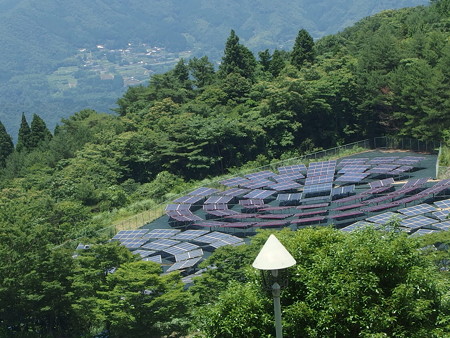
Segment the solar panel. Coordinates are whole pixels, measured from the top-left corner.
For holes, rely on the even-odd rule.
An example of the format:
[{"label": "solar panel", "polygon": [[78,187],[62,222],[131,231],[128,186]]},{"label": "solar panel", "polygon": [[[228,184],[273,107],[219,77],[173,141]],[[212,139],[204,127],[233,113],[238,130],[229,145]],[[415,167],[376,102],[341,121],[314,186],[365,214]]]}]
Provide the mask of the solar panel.
[{"label": "solar panel", "polygon": [[436,228],[440,230],[444,230],[445,231],[450,230],[450,221],[443,221],[445,222],[441,222],[433,223],[432,226],[434,228]]},{"label": "solar panel", "polygon": [[292,181],[282,181],[284,182],[276,183],[272,184],[268,186],[271,189],[276,191],[280,191],[293,190],[298,189],[302,187],[302,185],[296,182]]},{"label": "solar panel", "polygon": [[201,187],[189,193],[188,194],[188,195],[193,196],[201,196],[205,197],[213,194],[219,191],[218,189],[208,188],[205,187]]},{"label": "solar panel", "polygon": [[276,182],[293,181],[305,178],[305,176],[301,173],[287,173],[285,174],[272,175],[274,176],[270,177],[276,181]]},{"label": "solar panel", "polygon": [[291,216],[293,214],[285,214],[280,213],[276,214],[268,214],[256,215],[261,219],[284,219]]},{"label": "solar panel", "polygon": [[221,232],[211,232],[195,239],[195,242],[205,243],[209,244],[217,241],[220,240],[226,241],[226,240],[230,241],[232,237],[235,242],[238,238],[238,240],[242,241],[243,240],[235,236]]},{"label": "solar panel", "polygon": [[114,240],[129,239],[140,238],[144,235],[150,230],[147,229],[138,229],[134,230],[122,230],[117,233],[112,239]]},{"label": "solar panel", "polygon": [[182,232],[181,232],[172,237],[171,239],[176,240],[184,240],[184,241],[188,240],[192,240],[209,232],[205,230],[187,230]]},{"label": "solar panel", "polygon": [[231,187],[236,186],[247,183],[249,180],[246,178],[239,177],[235,177],[233,178],[227,179],[220,181],[221,184],[227,186]]},{"label": "solar panel", "polygon": [[256,189],[268,186],[274,182],[267,179],[261,178],[259,178],[257,179],[248,180],[247,182],[239,184],[241,185],[239,186],[250,189]]},{"label": "solar panel", "polygon": [[337,219],[342,218],[355,217],[360,216],[366,214],[362,211],[358,210],[351,210],[353,211],[348,211],[341,213],[333,215],[329,218]]},{"label": "solar panel", "polygon": [[221,240],[208,244],[215,249],[217,249],[217,248],[229,245],[234,246],[239,246],[245,244],[245,242],[241,240],[242,241],[237,241],[233,243],[229,243],[225,241]]},{"label": "solar panel", "polygon": [[431,212],[436,211],[436,208],[428,204],[424,203],[421,204],[401,209],[397,211],[407,216],[413,216],[427,213]]},{"label": "solar panel", "polygon": [[179,233],[182,230],[172,229],[155,229],[148,232],[148,233],[144,235],[145,238],[150,239],[156,239],[169,238]]},{"label": "solar panel", "polygon": [[335,174],[335,167],[318,167],[316,168],[308,169],[307,174],[307,179],[308,177],[319,176],[330,176]]},{"label": "solar panel", "polygon": [[374,223],[369,222],[365,221],[358,221],[345,227],[340,229],[342,231],[349,232],[353,231],[367,227],[371,227],[374,226]]},{"label": "solar panel", "polygon": [[154,254],[155,252],[156,254],[156,251],[148,250],[144,250],[141,249],[133,251],[133,254],[138,254],[142,257],[140,258],[144,258]]},{"label": "solar panel", "polygon": [[231,201],[234,197],[232,196],[211,196],[203,203],[206,204],[226,204]]},{"label": "solar panel", "polygon": [[327,192],[332,190],[332,183],[323,183],[321,184],[310,185],[306,186],[305,184],[303,191],[303,194],[311,194],[316,193]]},{"label": "solar panel", "polygon": [[438,208],[445,209],[450,208],[450,199],[445,199],[447,200],[443,200],[434,202],[434,206],[435,204]]},{"label": "solar panel", "polygon": [[199,249],[199,246],[196,245],[188,242],[181,242],[183,243],[176,244],[176,245],[165,248],[161,251],[163,251],[171,255],[176,255],[181,254],[186,252],[195,250]]},{"label": "solar panel", "polygon": [[131,238],[129,239],[120,239],[121,244],[129,249],[136,249],[140,247],[148,241],[147,239],[137,238]]},{"label": "solar panel", "polygon": [[306,172],[307,170],[306,166],[303,164],[296,164],[298,165],[293,165],[285,166],[277,168],[277,169],[280,174],[297,173],[302,172]]},{"label": "solar panel", "polygon": [[168,204],[166,207],[165,211],[167,212],[172,211],[189,210],[191,206],[190,204]]},{"label": "solar panel", "polygon": [[413,237],[416,237],[424,235],[438,232],[437,230],[425,229],[419,229],[415,232],[409,236]]},{"label": "solar panel", "polygon": [[413,169],[415,167],[410,166],[406,166],[404,165],[388,172],[387,173],[387,174],[398,175],[403,174],[401,173],[407,172]]},{"label": "solar panel", "polygon": [[142,246],[142,248],[151,250],[160,251],[161,251],[166,248],[180,243],[180,241],[178,241],[170,239],[157,239],[157,240],[150,242]]},{"label": "solar panel", "polygon": [[395,161],[395,163],[399,164],[412,165],[417,163],[425,159],[425,157],[411,156],[405,156],[407,157],[400,158]]},{"label": "solar panel", "polygon": [[330,203],[319,203],[315,204],[306,204],[298,206],[295,208],[298,209],[302,210],[305,209],[320,208],[324,208],[330,205],[328,204]]},{"label": "solar panel", "polygon": [[336,182],[359,182],[361,181],[370,175],[371,174],[367,172],[365,173],[347,173],[335,179]]},{"label": "solar panel", "polygon": [[264,207],[265,205],[263,200],[261,199],[247,199],[245,200],[241,200],[240,199],[239,204],[245,207]]},{"label": "solar panel", "polygon": [[315,223],[319,223],[326,219],[326,217],[324,216],[317,216],[315,217],[303,218],[295,219],[290,221],[291,224],[300,224]]},{"label": "solar panel", "polygon": [[252,199],[264,199],[276,193],[276,191],[272,190],[254,189],[256,190],[254,190],[243,196],[243,198]]},{"label": "solar panel", "polygon": [[398,165],[382,164],[380,164],[376,166],[368,170],[367,169],[367,173],[378,174],[384,174],[393,170],[399,167]]},{"label": "solar panel", "polygon": [[217,192],[217,195],[229,196],[236,197],[240,196],[248,192],[249,190],[250,189],[235,188],[231,188],[229,189],[221,192]]},{"label": "solar panel", "polygon": [[321,175],[315,176],[308,176],[305,181],[305,186],[308,185],[320,184],[322,183],[333,182],[334,178],[334,173],[332,174]]},{"label": "solar panel", "polygon": [[404,215],[392,212],[386,212],[381,214],[380,214],[367,218],[366,221],[372,222],[374,223],[385,224],[393,220],[398,219],[402,219],[406,217]]},{"label": "solar panel", "polygon": [[369,183],[370,188],[377,188],[381,187],[390,186],[395,183],[394,179],[392,178],[386,178],[386,179],[374,181]]},{"label": "solar panel", "polygon": [[290,201],[301,200],[302,196],[302,193],[295,193],[291,194],[278,194],[276,199],[279,201]]},{"label": "solar panel", "polygon": [[448,218],[450,213],[450,209],[445,209],[447,210],[443,210],[437,211],[432,213],[432,215],[440,220],[444,220]]},{"label": "solar panel", "polygon": [[376,157],[368,161],[369,164],[383,164],[392,163],[396,161],[396,160],[400,157],[396,156],[391,157],[385,156],[381,157]]},{"label": "solar panel", "polygon": [[145,261],[151,261],[157,263],[162,264],[162,259],[161,255],[155,255],[157,256],[152,256],[146,257],[141,260]]},{"label": "solar panel", "polygon": [[209,228],[216,227],[221,227],[227,224],[225,223],[227,222],[213,221],[205,221],[207,220],[203,221],[196,222],[193,224],[194,226],[205,227],[211,227]]},{"label": "solar panel", "polygon": [[190,259],[174,263],[167,271],[168,272],[190,268],[196,265],[202,258],[203,257],[198,257],[196,258]]},{"label": "solar panel", "polygon": [[366,163],[369,159],[367,158],[344,158],[346,159],[342,159],[336,166],[343,167],[347,165],[354,165],[352,164],[358,165],[362,165]]},{"label": "solar panel", "polygon": [[175,261],[177,262],[186,260],[203,256],[203,251],[200,247],[200,249],[198,249],[182,253],[175,255]]},{"label": "solar panel", "polygon": [[432,218],[424,216],[419,215],[414,217],[403,219],[401,222],[401,226],[407,227],[410,228],[417,228],[429,225],[435,223],[439,222],[438,221]]},{"label": "solar panel", "polygon": [[255,227],[273,227],[284,226],[288,224],[289,222],[285,220],[270,220],[272,221],[258,222],[253,225]]},{"label": "solar panel", "polygon": [[252,179],[267,178],[272,176],[275,174],[271,171],[267,170],[266,171],[262,171],[245,175],[243,175],[249,179],[254,180]]},{"label": "solar panel", "polygon": [[173,201],[174,203],[187,204],[194,204],[199,202],[203,200],[204,197],[202,196],[192,196],[186,195],[188,196],[183,196],[178,198]]},{"label": "solar panel", "polygon": [[338,172],[338,174],[351,173],[360,173],[370,168],[370,165],[354,164],[350,164],[346,165],[341,169]]},{"label": "solar panel", "polygon": [[331,194],[334,198],[334,196],[347,195],[351,193],[355,190],[355,185],[347,185],[349,186],[344,186],[333,188]]}]

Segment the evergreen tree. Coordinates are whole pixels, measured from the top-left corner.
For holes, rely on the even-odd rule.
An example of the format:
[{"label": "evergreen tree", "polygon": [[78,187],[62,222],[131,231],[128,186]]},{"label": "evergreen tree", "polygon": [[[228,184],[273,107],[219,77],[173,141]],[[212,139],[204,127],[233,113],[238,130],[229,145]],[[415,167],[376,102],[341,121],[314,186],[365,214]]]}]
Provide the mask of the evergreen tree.
[{"label": "evergreen tree", "polygon": [[24,113],[22,113],[21,125],[20,126],[18,134],[18,140],[16,148],[16,150],[20,152],[29,149],[30,142],[30,138],[31,130]]},{"label": "evergreen tree", "polygon": [[178,82],[179,82],[180,86],[187,89],[191,89],[191,84],[189,80],[189,70],[186,64],[185,63],[183,58],[181,58],[179,62],[176,65],[173,70],[173,74]]},{"label": "evergreen tree", "polygon": [[228,38],[225,46],[224,55],[222,59],[222,62],[219,68],[219,72],[222,77],[226,77],[229,73],[237,73],[245,78],[249,79],[253,78],[257,63],[255,58],[251,51],[246,47],[239,43],[239,38],[232,29],[229,38]]},{"label": "evergreen tree", "polygon": [[194,79],[194,84],[197,88],[201,88],[212,83],[214,81],[215,73],[214,69],[214,65],[209,61],[207,56],[203,56],[203,57],[199,59],[195,57],[189,60],[189,64],[188,64],[191,74]]},{"label": "evergreen tree", "polygon": [[301,29],[298,34],[295,41],[293,49],[291,55],[291,63],[299,69],[307,62],[312,63],[314,60],[315,55],[314,50],[314,43],[313,39],[310,35],[305,29]]},{"label": "evergreen tree", "polygon": [[29,143],[28,147],[29,149],[33,149],[37,147],[43,142],[49,141],[52,137],[52,135],[45,123],[37,114],[34,114],[32,119],[30,132],[29,139]]},{"label": "evergreen tree", "polygon": [[11,136],[8,134],[4,126],[0,120],[0,168],[5,166],[6,158],[14,151],[14,147]]},{"label": "evergreen tree", "polygon": [[272,56],[272,59],[270,63],[269,70],[275,78],[276,77],[277,77],[285,66],[285,59],[282,52],[278,50],[275,50]]},{"label": "evergreen tree", "polygon": [[259,61],[264,71],[269,71],[271,61],[272,57],[268,49],[265,49],[267,50],[261,51],[258,54],[260,60]]}]

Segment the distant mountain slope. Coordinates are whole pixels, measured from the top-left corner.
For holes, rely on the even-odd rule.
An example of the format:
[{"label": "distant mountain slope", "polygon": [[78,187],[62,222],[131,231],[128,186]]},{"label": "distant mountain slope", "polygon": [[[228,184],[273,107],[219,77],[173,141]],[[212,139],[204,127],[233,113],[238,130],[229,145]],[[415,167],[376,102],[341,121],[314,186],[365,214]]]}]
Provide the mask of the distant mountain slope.
[{"label": "distant mountain slope", "polygon": [[[316,38],[339,31],[361,18],[389,8],[397,8],[427,4],[429,0],[316,0],[280,1],[232,0],[225,1],[209,0],[176,1],[172,0],[97,0],[39,0],[5,0],[0,3],[0,42],[3,52],[0,58],[0,108],[0,118],[9,130],[16,130],[21,110],[28,114],[39,113],[53,125],[61,117],[87,106],[91,100],[65,92],[63,101],[56,98],[43,75],[51,74],[68,58],[73,57],[78,48],[92,48],[99,43],[111,48],[123,48],[129,42],[144,42],[173,51],[192,50],[196,56],[208,55],[212,60],[219,60],[225,40],[231,29],[235,29],[245,44],[255,51],[271,48],[290,48],[298,30],[304,27]],[[101,92],[93,101],[93,108],[107,110],[114,105],[113,94]]]}]

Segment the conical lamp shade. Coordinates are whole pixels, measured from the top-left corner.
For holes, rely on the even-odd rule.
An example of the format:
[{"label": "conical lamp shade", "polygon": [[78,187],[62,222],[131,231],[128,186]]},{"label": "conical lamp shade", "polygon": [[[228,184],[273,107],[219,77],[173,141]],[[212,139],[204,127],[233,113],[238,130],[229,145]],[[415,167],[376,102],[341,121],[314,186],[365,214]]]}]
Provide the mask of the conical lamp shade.
[{"label": "conical lamp shade", "polygon": [[287,250],[275,236],[276,235],[271,234],[254,261],[252,265],[255,268],[261,270],[275,270],[284,269],[292,266],[296,264],[295,260],[292,256]]}]

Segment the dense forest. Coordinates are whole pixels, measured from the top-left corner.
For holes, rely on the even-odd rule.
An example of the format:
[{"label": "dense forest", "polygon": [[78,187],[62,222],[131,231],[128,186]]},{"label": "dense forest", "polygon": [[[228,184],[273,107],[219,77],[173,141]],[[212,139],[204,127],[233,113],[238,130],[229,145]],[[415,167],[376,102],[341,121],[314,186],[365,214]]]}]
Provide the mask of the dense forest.
[{"label": "dense forest", "polygon": [[[336,32],[364,17],[377,13],[381,10],[427,4],[429,0],[386,0],[380,1],[356,0],[299,0],[288,4],[283,1],[260,2],[257,7],[251,0],[205,1],[194,0],[189,2],[148,0],[97,1],[79,0],[44,0],[37,2],[30,0],[3,0],[0,4],[0,44],[5,52],[0,56],[0,118],[8,130],[15,134],[20,120],[20,113],[25,112],[29,118],[36,112],[53,128],[61,118],[66,118],[77,111],[88,108],[108,113],[114,106],[115,99],[123,94],[127,87],[119,85],[121,77],[140,77],[148,71],[159,73],[169,70],[184,53],[199,57],[207,55],[214,64],[220,60],[224,41],[233,27],[249,48],[254,52],[268,48],[290,49],[299,26],[306,28],[315,39]],[[121,57],[113,58],[119,50],[127,50],[130,43],[136,45],[143,43],[149,46],[165,48],[168,55],[150,61],[142,68],[142,62],[146,62],[146,54],[135,54],[136,58],[126,68]],[[86,56],[78,52],[86,49],[88,55],[93,55],[96,68],[86,64]],[[103,67],[104,72],[115,76],[119,81],[111,81],[98,70]],[[96,45],[102,45],[106,49],[98,50]]]},{"label": "dense forest", "polygon": [[[259,337],[273,334],[271,318],[272,306],[258,286],[260,280],[249,266],[268,234],[264,232],[254,238],[251,245],[218,249],[204,265],[215,265],[186,291],[178,273],[161,275],[159,265],[140,261],[125,248],[108,242],[109,234],[102,236],[98,231],[120,218],[152,206],[204,181],[229,173],[245,166],[249,168],[323,148],[381,135],[407,136],[424,140],[448,140],[450,95],[450,0],[439,0],[429,6],[387,11],[364,19],[340,33],[315,41],[307,30],[299,29],[292,51],[264,49],[255,54],[239,40],[238,32],[231,31],[225,43],[222,61],[217,69],[207,56],[180,60],[172,70],[151,77],[148,85],[130,87],[118,101],[115,116],[85,109],[65,119],[51,133],[40,115],[34,115],[29,122],[23,114],[16,144],[0,122],[0,335],[29,337],[96,336],[122,337],[131,333],[134,337],[173,335],[198,332],[217,337]],[[448,251],[416,250],[437,242],[450,243],[447,233],[415,240],[395,232],[385,234],[370,230],[347,235],[329,228],[279,233],[279,238],[300,262],[282,296],[286,336],[323,337],[373,336],[423,337],[448,335],[450,315],[448,270],[441,266],[448,258]],[[91,244],[91,248],[73,255],[78,241]]]}]

